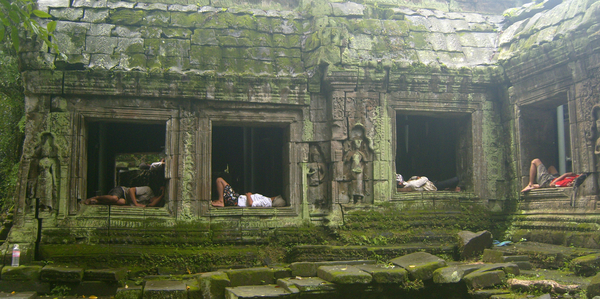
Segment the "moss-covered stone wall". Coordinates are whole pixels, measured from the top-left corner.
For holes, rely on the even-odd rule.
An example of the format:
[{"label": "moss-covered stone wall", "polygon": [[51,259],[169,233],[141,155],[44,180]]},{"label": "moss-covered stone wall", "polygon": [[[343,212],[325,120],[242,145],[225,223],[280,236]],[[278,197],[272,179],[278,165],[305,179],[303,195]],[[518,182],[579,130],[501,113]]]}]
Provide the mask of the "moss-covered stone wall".
[{"label": "moss-covered stone wall", "polygon": [[[278,2],[202,1],[40,1],[40,8],[48,11],[57,22],[55,39],[66,58],[58,56],[33,39],[24,41],[20,55],[27,96],[26,138],[11,242],[37,243],[137,243],[146,238],[149,243],[179,243],[181,238],[227,242],[251,242],[263,240],[275,229],[306,224],[338,226],[346,224],[353,212],[371,209],[374,205],[393,204],[402,210],[413,204],[425,207],[419,212],[429,215],[426,208],[440,200],[465,199],[494,212],[508,212],[518,198],[532,149],[527,147],[520,127],[524,122],[520,107],[564,101],[569,107],[573,168],[583,172],[594,168],[592,150],[586,137],[593,120],[588,111],[598,102],[595,85],[598,66],[597,2],[578,0],[521,5],[520,1],[424,1],[418,5],[406,1],[332,2],[323,0]],[[165,124],[167,135],[165,143],[167,192],[164,208],[97,207],[80,204],[87,197],[87,126],[92,120]],[[212,207],[212,127],[217,124],[284,128],[283,194],[289,204],[283,208],[253,209]],[[448,192],[404,194],[396,191],[395,173],[404,172],[397,168],[397,115],[457,120],[457,174],[464,190],[458,195]],[[57,176],[40,188],[40,170],[51,163]],[[38,203],[53,202],[50,210]],[[584,194],[594,194],[593,185]],[[101,235],[110,229],[110,238]]]}]

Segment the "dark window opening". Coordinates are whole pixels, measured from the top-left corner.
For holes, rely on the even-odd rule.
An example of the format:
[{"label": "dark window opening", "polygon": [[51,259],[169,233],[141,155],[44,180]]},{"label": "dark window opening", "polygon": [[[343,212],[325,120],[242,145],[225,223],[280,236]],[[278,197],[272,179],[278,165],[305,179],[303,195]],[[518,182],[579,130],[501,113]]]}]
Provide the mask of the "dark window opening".
[{"label": "dark window opening", "polygon": [[212,135],[212,200],[217,198],[215,182],[217,177],[223,177],[232,187],[236,192],[241,194],[247,192],[258,193],[268,196],[282,195],[284,190],[284,170],[283,151],[285,143],[285,135],[284,128],[276,127],[253,127],[213,126]]},{"label": "dark window opening", "polygon": [[559,100],[549,100],[521,107],[520,130],[521,162],[523,175],[528,176],[530,161],[535,158],[539,158],[543,162],[546,167],[555,166],[560,173],[572,172],[571,145],[568,107],[563,97]]},{"label": "dark window opening", "polygon": [[166,129],[166,124],[127,123],[121,122],[87,122],[87,197],[105,194],[115,186],[135,187],[140,186],[150,186],[158,194],[160,186],[165,186],[164,167],[154,168],[145,167],[164,156]]},{"label": "dark window opening", "polygon": [[462,115],[450,115],[446,117],[437,117],[425,115],[410,115],[398,113],[396,119],[396,130],[397,134],[396,145],[396,172],[400,174],[407,180],[412,176],[425,176],[432,181],[443,181],[457,177],[460,181],[459,186],[463,189],[472,190],[472,167],[471,124],[470,117]]}]

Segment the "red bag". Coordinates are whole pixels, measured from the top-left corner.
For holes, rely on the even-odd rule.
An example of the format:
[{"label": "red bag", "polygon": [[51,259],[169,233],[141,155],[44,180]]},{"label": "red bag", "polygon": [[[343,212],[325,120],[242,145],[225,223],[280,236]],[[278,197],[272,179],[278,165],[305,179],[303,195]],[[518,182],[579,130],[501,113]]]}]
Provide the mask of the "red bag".
[{"label": "red bag", "polygon": [[555,182],[554,185],[558,187],[566,187],[572,185],[572,182],[580,175],[569,175],[562,179]]}]

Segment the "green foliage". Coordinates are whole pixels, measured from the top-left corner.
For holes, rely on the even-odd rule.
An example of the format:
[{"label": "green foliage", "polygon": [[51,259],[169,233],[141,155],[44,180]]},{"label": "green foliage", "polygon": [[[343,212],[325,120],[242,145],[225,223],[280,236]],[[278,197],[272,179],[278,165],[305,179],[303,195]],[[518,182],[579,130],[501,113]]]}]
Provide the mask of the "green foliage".
[{"label": "green foliage", "polygon": [[4,41],[5,36],[17,53],[20,47],[19,36],[19,30],[23,29],[28,32],[32,33],[42,40],[48,47],[59,53],[57,45],[51,41],[52,33],[56,28],[56,21],[49,21],[45,28],[37,22],[36,18],[52,18],[48,13],[34,9],[34,0],[0,0],[0,41]]},{"label": "green foliage", "polygon": [[19,123],[24,119],[24,98],[21,78],[16,57],[7,55],[0,48],[0,211],[7,210],[13,203],[12,197],[16,187],[18,169],[20,156],[22,148],[23,136],[22,130],[19,129]]},{"label": "green foliage", "polygon": [[57,285],[51,290],[50,295],[53,296],[66,296],[70,294],[71,288],[65,285]]}]

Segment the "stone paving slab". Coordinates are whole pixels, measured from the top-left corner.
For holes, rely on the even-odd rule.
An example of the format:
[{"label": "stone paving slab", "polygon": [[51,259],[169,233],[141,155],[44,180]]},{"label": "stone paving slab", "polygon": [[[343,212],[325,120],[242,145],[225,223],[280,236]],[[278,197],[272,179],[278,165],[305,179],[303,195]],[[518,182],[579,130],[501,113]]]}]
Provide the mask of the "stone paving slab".
[{"label": "stone paving slab", "polygon": [[317,277],[306,277],[304,278],[300,277],[295,278],[286,278],[281,280],[286,280],[290,283],[294,285],[302,292],[331,292],[335,291],[335,284],[332,283]]},{"label": "stone paving slab", "polygon": [[143,292],[143,298],[158,298],[181,299],[187,299],[187,287],[185,281],[147,281],[144,287]]},{"label": "stone paving slab", "polygon": [[392,265],[390,266],[378,264],[369,264],[365,265],[357,265],[356,267],[361,270],[369,274],[373,277],[373,281],[377,283],[401,283],[405,282],[408,278],[408,272],[403,268]]},{"label": "stone paving slab", "polygon": [[445,260],[438,257],[425,252],[416,252],[400,257],[391,260],[390,262],[407,270],[412,278],[415,279],[427,280],[433,278],[433,273],[436,269],[441,268],[446,266],[447,264]]},{"label": "stone paving slab", "polygon": [[318,277],[331,282],[338,284],[367,284],[371,282],[373,278],[369,273],[363,271],[358,268],[353,266],[343,265],[339,265],[335,266],[322,266],[318,268]]},{"label": "stone paving slab", "polygon": [[357,260],[355,261],[339,261],[317,262],[297,262],[290,264],[290,268],[292,272],[292,276],[313,277],[317,276],[317,269],[321,266],[349,265],[354,265],[373,264],[377,263],[373,260]]},{"label": "stone paving slab", "polygon": [[276,285],[260,285],[258,286],[247,286],[229,287],[225,289],[225,294],[227,299],[237,299],[266,298],[281,298],[290,297],[293,295],[282,288]]},{"label": "stone paving slab", "polygon": [[0,298],[22,299],[32,299],[38,296],[36,292],[20,292],[18,293],[0,293]]}]

